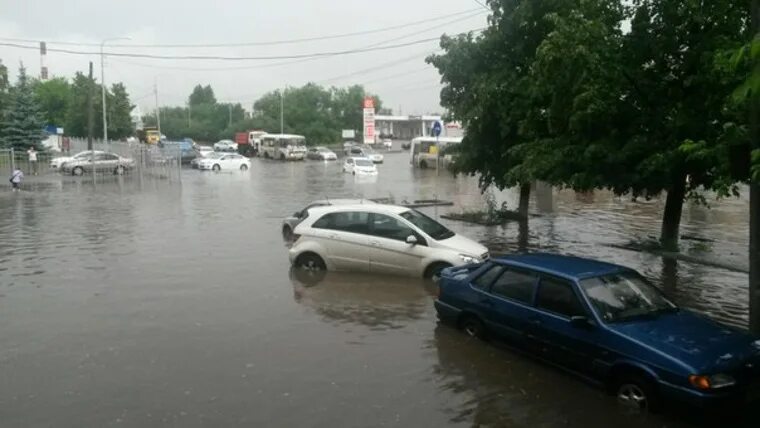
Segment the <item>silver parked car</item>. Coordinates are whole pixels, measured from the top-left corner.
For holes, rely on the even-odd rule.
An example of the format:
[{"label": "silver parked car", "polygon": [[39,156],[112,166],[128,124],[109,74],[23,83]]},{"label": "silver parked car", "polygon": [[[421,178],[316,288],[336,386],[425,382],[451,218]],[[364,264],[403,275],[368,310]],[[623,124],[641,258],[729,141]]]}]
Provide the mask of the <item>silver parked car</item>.
[{"label": "silver parked car", "polygon": [[488,249],[480,244],[455,233],[428,216],[416,210],[401,206],[377,204],[326,206],[308,209],[308,216],[294,228],[294,241],[289,251],[290,262],[296,267],[311,270],[364,271],[431,278],[436,278],[444,268],[481,262],[489,258]]},{"label": "silver parked car", "polygon": [[92,154],[88,154],[82,158],[76,159],[63,163],[61,169],[64,173],[79,176],[94,171],[106,173],[110,172],[121,175],[134,168],[135,162],[133,159],[120,156],[112,153],[100,152],[95,152],[94,159]]},{"label": "silver parked car", "polygon": [[309,149],[306,155],[308,159],[328,161],[333,160],[337,160],[337,155],[332,151],[325,147],[314,147]]}]

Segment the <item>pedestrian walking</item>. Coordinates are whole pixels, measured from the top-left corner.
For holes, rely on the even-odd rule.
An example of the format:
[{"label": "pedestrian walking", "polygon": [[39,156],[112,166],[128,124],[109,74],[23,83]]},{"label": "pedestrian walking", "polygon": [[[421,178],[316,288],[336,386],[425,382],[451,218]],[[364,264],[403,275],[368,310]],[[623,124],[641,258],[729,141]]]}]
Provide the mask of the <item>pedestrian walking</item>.
[{"label": "pedestrian walking", "polygon": [[33,146],[28,149],[27,153],[29,162],[33,175],[38,175],[37,153],[34,147]]},{"label": "pedestrian walking", "polygon": [[20,186],[23,180],[24,176],[23,172],[18,168],[15,168],[12,173],[9,179],[10,182],[12,187],[12,191],[16,192],[20,190]]}]

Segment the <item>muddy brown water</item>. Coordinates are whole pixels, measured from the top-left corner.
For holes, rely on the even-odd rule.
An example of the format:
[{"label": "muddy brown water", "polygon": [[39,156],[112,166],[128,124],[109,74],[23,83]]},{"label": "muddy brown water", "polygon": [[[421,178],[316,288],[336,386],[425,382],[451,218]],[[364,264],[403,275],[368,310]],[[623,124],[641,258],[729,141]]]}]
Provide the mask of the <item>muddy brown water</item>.
[{"label": "muddy brown water", "polygon": [[[116,177],[93,185],[87,180],[48,176],[27,182],[23,193],[0,192],[0,427],[201,426],[474,426],[527,427],[692,426],[696,421],[675,410],[660,416],[636,417],[626,416],[604,392],[497,344],[469,340],[450,327],[437,324],[432,304],[436,287],[419,279],[331,273],[318,283],[291,270],[280,232],[281,219],[316,198],[349,196],[392,197],[398,201],[439,197],[453,201],[456,207],[423,209],[431,215],[484,205],[475,179],[410,169],[405,153],[390,153],[377,178],[356,178],[340,173],[340,164],[315,162],[283,163],[254,160],[250,172],[216,174],[185,170],[181,182]],[[746,274],[686,263],[665,263],[660,257],[607,247],[657,233],[662,202],[621,200],[603,192],[581,195],[539,186],[534,196],[527,248],[597,257],[635,267],[665,289],[678,303],[734,325],[746,323]],[[684,234],[712,241],[683,241],[685,252],[746,266],[747,202],[745,197],[714,203],[712,209],[691,205],[684,208]],[[519,226],[482,227],[443,220],[448,226],[489,246],[495,254],[519,249]],[[496,200],[516,207],[517,193],[509,191],[493,194]]]}]

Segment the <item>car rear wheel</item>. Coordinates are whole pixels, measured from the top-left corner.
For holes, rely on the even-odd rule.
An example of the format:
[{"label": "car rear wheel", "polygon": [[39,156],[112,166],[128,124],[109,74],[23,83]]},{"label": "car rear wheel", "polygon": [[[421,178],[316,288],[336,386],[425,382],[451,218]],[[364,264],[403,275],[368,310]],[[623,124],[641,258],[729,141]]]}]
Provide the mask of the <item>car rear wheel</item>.
[{"label": "car rear wheel", "polygon": [[240,167],[241,172],[242,171],[246,171],[248,170],[248,166],[246,164],[242,164]]},{"label": "car rear wheel", "polygon": [[483,323],[480,319],[473,315],[466,315],[459,321],[459,326],[465,334],[471,337],[474,337],[485,340],[487,336],[486,328]]},{"label": "car rear wheel", "polygon": [[76,167],[72,170],[72,174],[75,176],[82,176],[84,173],[84,169],[81,167]]},{"label": "car rear wheel", "polygon": [[312,253],[305,253],[298,257],[296,261],[296,266],[302,269],[309,270],[326,270],[326,266],[322,258],[316,254]]},{"label": "car rear wheel", "polygon": [[215,164],[212,166],[212,170],[216,172],[220,171],[220,166],[221,165]]},{"label": "car rear wheel", "polygon": [[655,389],[651,381],[641,376],[635,375],[624,375],[619,377],[615,385],[615,393],[618,404],[629,412],[639,414],[643,413],[656,412],[659,408],[659,400]]},{"label": "car rear wheel", "polygon": [[439,279],[441,270],[452,266],[448,263],[438,262],[439,263],[434,263],[427,268],[424,274],[424,278],[428,279],[432,279],[436,281]]},{"label": "car rear wheel", "polygon": [[280,157],[280,159],[284,161],[285,159],[286,161],[286,158],[284,154],[281,154]]},{"label": "car rear wheel", "polygon": [[118,175],[123,175],[125,172],[125,167],[121,165],[117,166],[114,172]]}]

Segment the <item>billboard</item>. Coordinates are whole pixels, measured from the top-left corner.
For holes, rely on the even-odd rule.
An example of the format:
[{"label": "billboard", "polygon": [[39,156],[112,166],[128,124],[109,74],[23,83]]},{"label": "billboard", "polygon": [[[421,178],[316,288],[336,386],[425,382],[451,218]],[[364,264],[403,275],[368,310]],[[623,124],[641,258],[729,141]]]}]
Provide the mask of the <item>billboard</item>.
[{"label": "billboard", "polygon": [[363,107],[363,130],[364,128],[363,136],[364,144],[375,144],[375,116],[374,99],[368,96],[364,98]]}]

